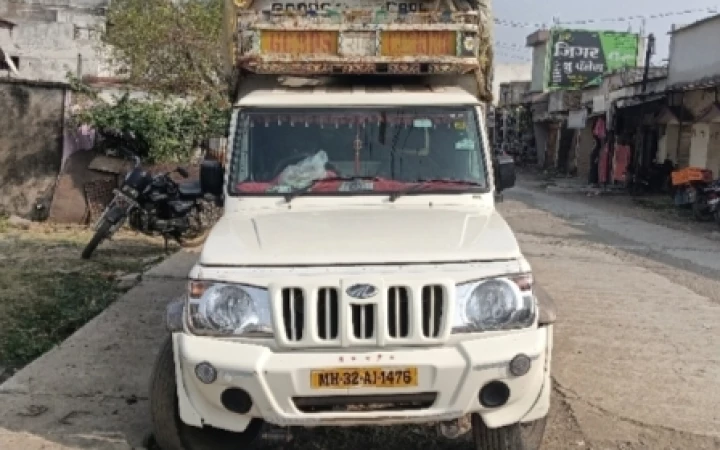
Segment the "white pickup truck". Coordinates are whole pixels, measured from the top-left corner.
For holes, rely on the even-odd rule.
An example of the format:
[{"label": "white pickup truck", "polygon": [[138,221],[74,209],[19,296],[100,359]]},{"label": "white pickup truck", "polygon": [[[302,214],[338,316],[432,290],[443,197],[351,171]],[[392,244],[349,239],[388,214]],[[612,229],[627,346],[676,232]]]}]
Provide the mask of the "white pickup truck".
[{"label": "white pickup truck", "polygon": [[515,183],[513,164],[498,166],[488,148],[482,106],[473,92],[460,86],[458,80],[364,85],[345,80],[296,88],[276,84],[247,83],[233,113],[227,165],[206,161],[201,176],[204,189],[224,194],[224,214],[212,230],[190,275],[186,294],[168,307],[167,322],[171,334],[161,351],[153,375],[151,401],[156,440],[163,449],[249,449],[265,426],[302,427],[425,423],[437,425],[441,435],[451,439],[472,430],[475,448],[485,450],[536,450],[540,446],[550,403],[550,367],[554,319],[551,304],[537,294],[531,270],[510,228],[495,208],[497,194]]}]

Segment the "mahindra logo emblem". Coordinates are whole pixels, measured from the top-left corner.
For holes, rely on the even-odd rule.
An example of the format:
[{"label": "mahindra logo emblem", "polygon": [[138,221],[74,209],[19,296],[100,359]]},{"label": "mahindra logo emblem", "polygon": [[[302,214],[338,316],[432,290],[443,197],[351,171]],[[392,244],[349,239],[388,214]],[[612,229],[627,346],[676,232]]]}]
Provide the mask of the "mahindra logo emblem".
[{"label": "mahindra logo emblem", "polygon": [[354,284],[346,289],[346,293],[351,297],[358,299],[367,299],[373,297],[378,294],[378,289],[374,285],[368,284]]}]

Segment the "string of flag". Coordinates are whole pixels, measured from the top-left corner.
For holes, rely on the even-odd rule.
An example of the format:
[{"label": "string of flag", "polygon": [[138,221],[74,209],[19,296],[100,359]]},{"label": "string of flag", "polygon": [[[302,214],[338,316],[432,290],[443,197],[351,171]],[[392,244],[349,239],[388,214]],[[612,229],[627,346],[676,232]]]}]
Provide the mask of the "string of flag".
[{"label": "string of flag", "polygon": [[528,62],[532,59],[528,56],[522,56],[515,54],[508,53],[503,51],[497,51],[497,50],[494,52],[496,56],[500,56],[504,58],[507,58],[522,61]]},{"label": "string of flag", "polygon": [[529,51],[530,49],[525,45],[519,44],[500,41],[495,41],[495,47],[503,48],[505,49],[516,50]]},{"label": "string of flag", "polygon": [[[645,14],[592,19],[586,19],[565,21],[561,20],[555,21],[553,25],[580,25],[600,23],[619,22],[626,22],[636,20],[649,20],[703,13],[712,14],[717,14],[720,10],[719,6],[707,6],[705,7]],[[501,26],[505,26],[513,28],[549,28],[549,24],[537,22],[523,22],[506,20],[499,18],[494,18],[494,24]]]}]

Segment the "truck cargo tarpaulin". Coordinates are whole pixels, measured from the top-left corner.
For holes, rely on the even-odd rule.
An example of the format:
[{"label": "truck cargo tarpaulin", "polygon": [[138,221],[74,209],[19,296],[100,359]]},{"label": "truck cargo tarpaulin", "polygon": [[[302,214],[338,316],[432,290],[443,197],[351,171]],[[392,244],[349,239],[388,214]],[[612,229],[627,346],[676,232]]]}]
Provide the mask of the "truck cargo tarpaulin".
[{"label": "truck cargo tarpaulin", "polygon": [[551,35],[548,57],[549,58],[547,82],[550,90],[556,89],[581,88],[589,84],[597,83],[603,75],[621,68],[637,66],[639,45],[639,35],[634,33],[605,31],[554,29]]}]

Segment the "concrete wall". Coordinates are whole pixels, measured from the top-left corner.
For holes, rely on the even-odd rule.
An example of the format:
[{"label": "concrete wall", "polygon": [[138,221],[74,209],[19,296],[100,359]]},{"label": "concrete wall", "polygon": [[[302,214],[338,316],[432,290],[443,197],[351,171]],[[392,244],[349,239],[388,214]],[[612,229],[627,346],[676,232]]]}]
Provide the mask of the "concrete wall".
[{"label": "concrete wall", "polygon": [[531,91],[536,92],[541,92],[545,90],[546,67],[547,51],[547,42],[534,46],[532,52]]},{"label": "concrete wall", "polygon": [[710,128],[709,124],[699,123],[692,126],[692,136],[691,140],[689,165],[692,167],[706,167],[708,152],[709,134]]},{"label": "concrete wall", "polygon": [[497,105],[499,100],[499,96],[500,84],[515,81],[531,80],[532,65],[529,63],[496,63],[494,68],[493,83],[493,90],[494,104]]},{"label": "concrete wall", "polygon": [[25,79],[64,82],[67,72],[84,75],[108,75],[109,71],[100,45],[98,27],[104,23],[104,7],[108,4],[108,0],[56,0],[49,2],[26,0],[0,0],[0,16],[17,23],[17,27],[13,31],[12,36],[0,35],[0,44],[9,54],[20,58],[19,71],[19,78]]},{"label": "concrete wall", "polygon": [[65,100],[65,87],[58,85],[4,81],[0,80],[0,148],[0,209],[8,213],[26,216],[31,215],[38,200],[44,203],[49,200],[60,168],[62,153]]},{"label": "concrete wall", "polygon": [[579,180],[588,181],[588,177],[591,165],[591,161],[592,151],[595,144],[595,140],[592,132],[594,123],[594,119],[588,119],[586,123],[586,127],[578,131],[578,139],[575,156],[575,166],[577,169]]},{"label": "concrete wall", "polygon": [[710,136],[707,153],[708,155],[707,168],[713,171],[713,174],[716,179],[720,177],[720,124],[716,123],[712,123],[709,130]]},{"label": "concrete wall", "polygon": [[686,83],[696,81],[706,77],[720,76],[720,25],[720,15],[701,23],[677,30],[671,37],[670,43],[668,84]]}]

